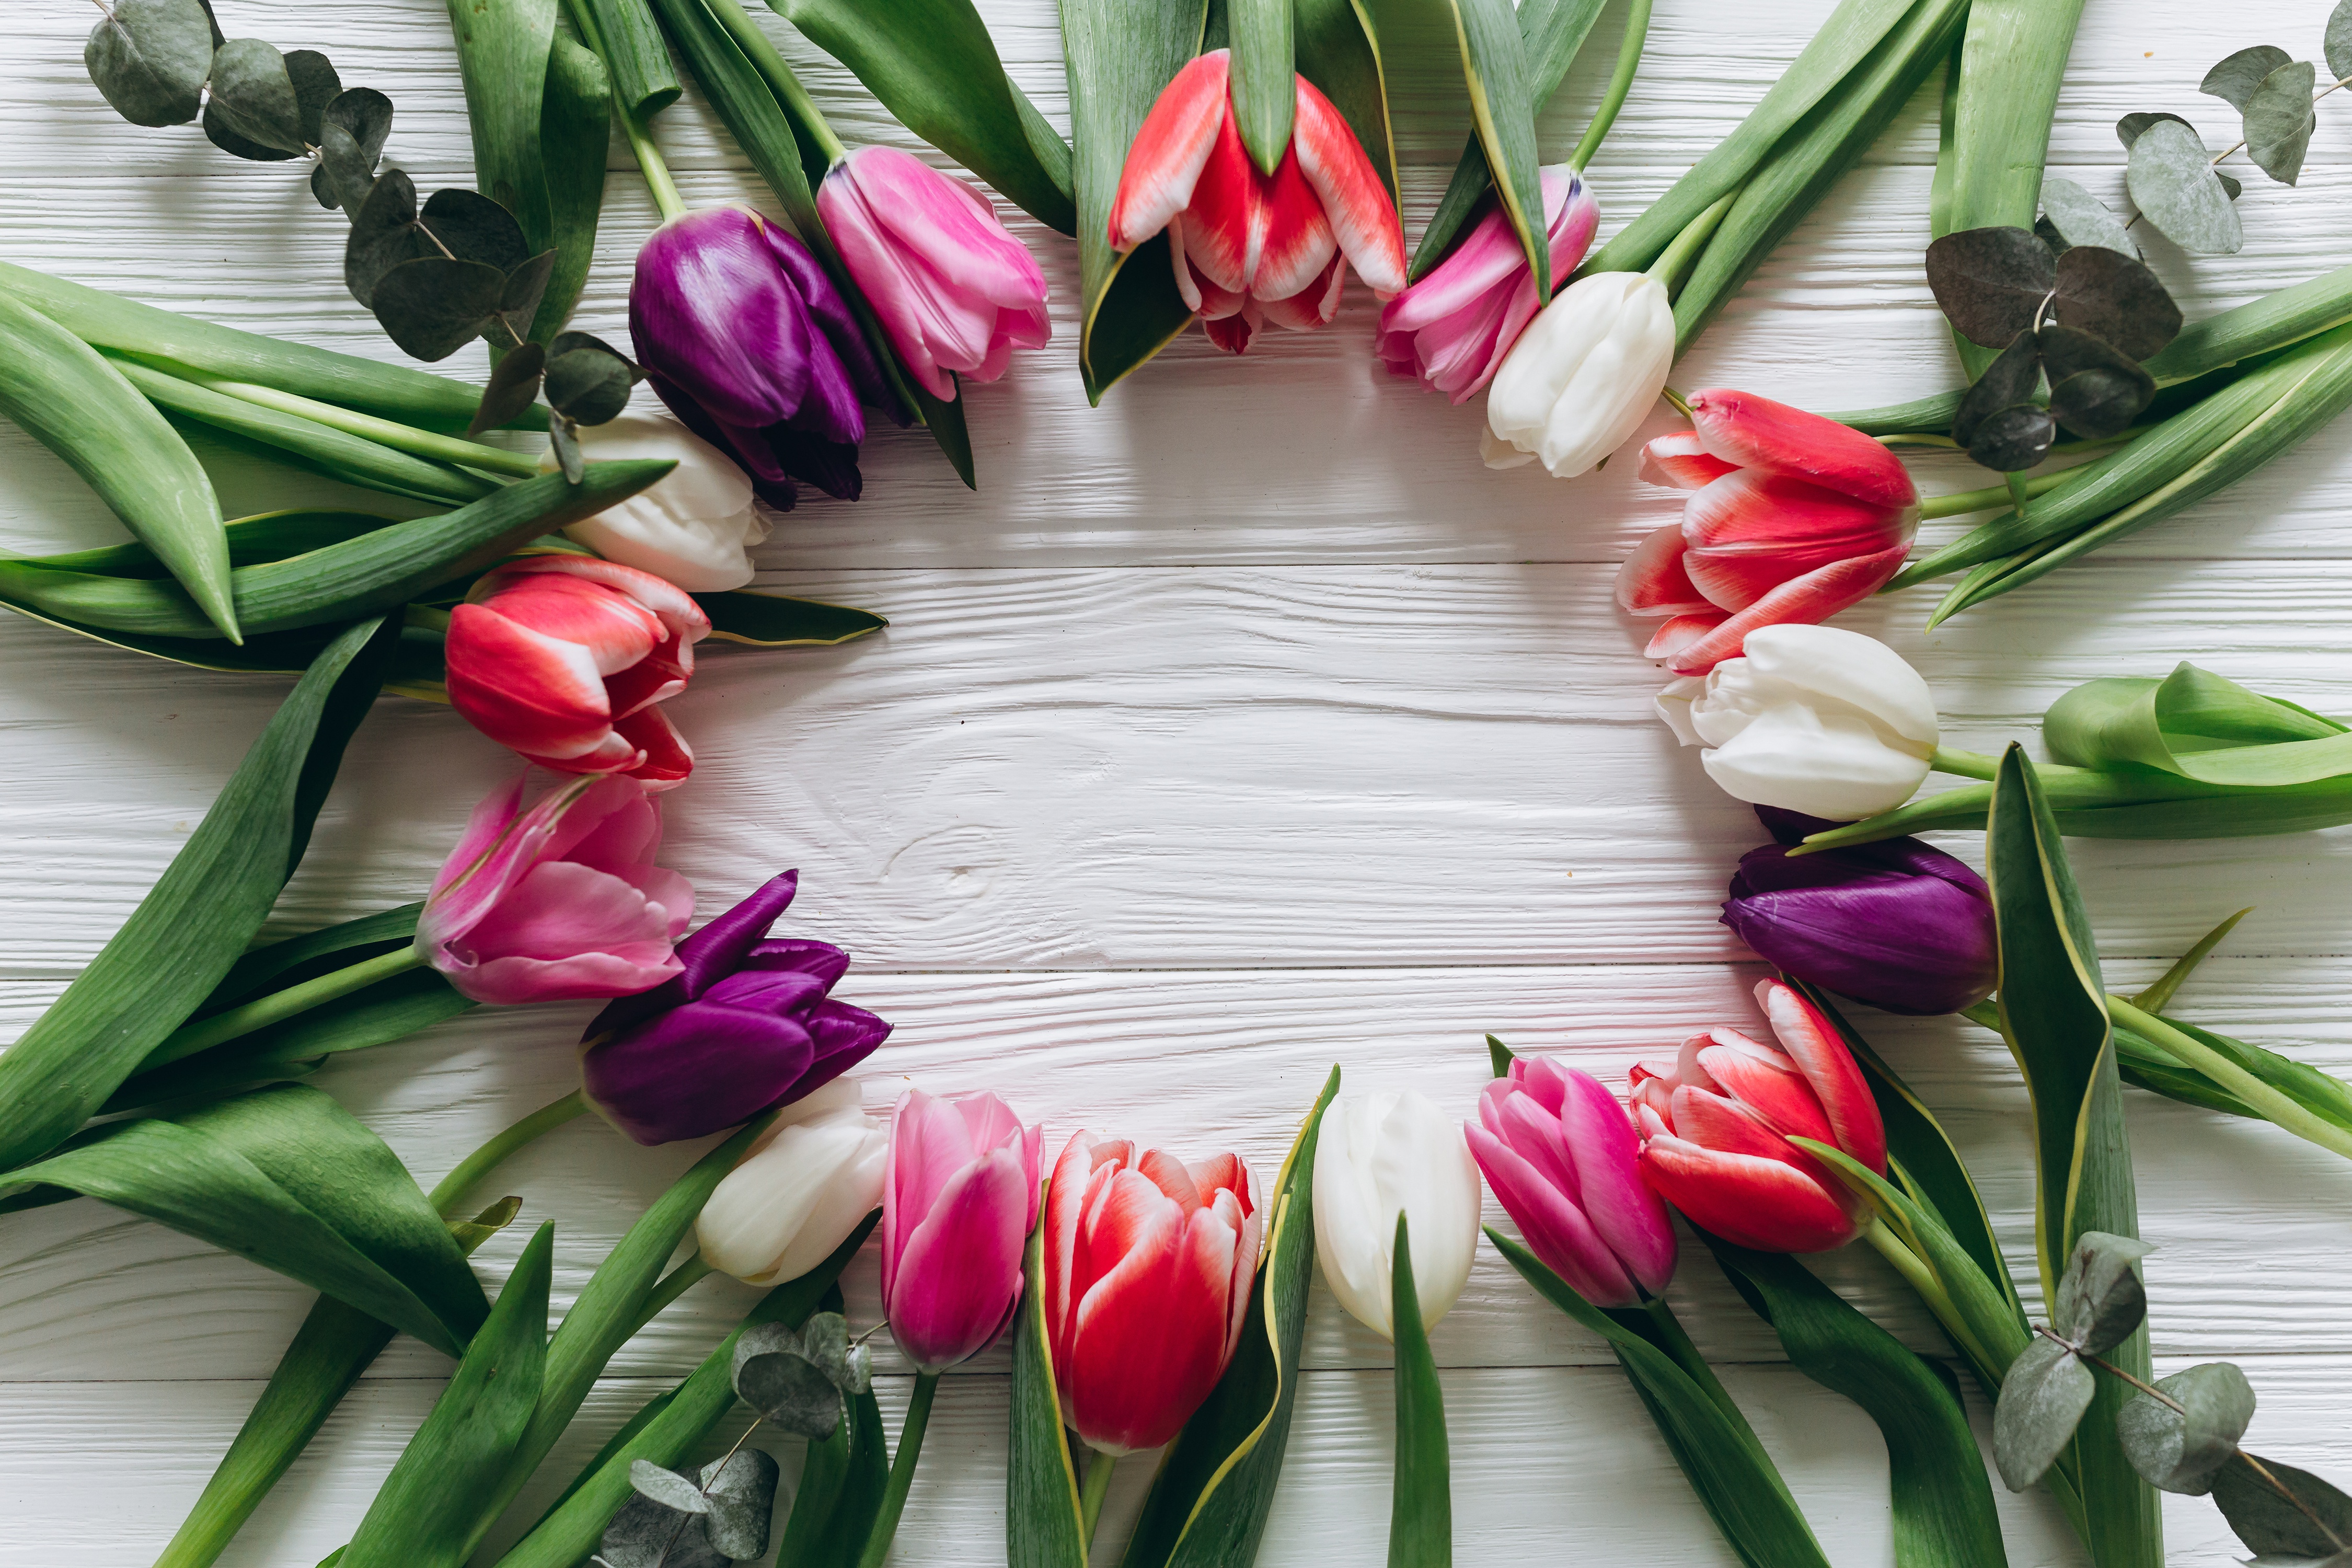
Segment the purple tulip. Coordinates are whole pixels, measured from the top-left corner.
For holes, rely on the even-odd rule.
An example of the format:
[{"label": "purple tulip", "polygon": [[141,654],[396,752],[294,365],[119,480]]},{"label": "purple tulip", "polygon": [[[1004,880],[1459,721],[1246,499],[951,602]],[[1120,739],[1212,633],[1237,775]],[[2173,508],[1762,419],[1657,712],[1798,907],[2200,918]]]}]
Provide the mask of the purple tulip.
[{"label": "purple tulip", "polygon": [[648,1145],[704,1136],[802,1099],[862,1060],[887,1037],[891,1026],[872,1014],[826,997],[851,961],[839,948],[803,938],[769,939],[766,932],[795,895],[796,870],[777,877],[677,946],[682,972],[659,986],[606,1005],[582,1038],[582,1087],[590,1105],[632,1140]]},{"label": "purple tulip", "polygon": [[1779,842],[1749,851],[1739,863],[1720,918],[1755,952],[1790,975],[1893,1013],[1925,1016],[1958,1012],[1989,996],[1996,986],[1997,953],[1993,910],[1987,884],[1964,863],[1914,838],[1905,837],[1790,858],[1786,847],[1836,824],[1760,805],[1757,815]]},{"label": "purple tulip", "polygon": [[856,500],[860,488],[856,448],[866,431],[862,404],[895,411],[897,405],[859,326],[821,265],[801,241],[747,207],[730,205],[688,213],[663,225],[641,247],[631,290],[630,324],[635,349],[662,400],[698,435],[734,455],[771,505],[792,506],[796,478],[840,499]]}]

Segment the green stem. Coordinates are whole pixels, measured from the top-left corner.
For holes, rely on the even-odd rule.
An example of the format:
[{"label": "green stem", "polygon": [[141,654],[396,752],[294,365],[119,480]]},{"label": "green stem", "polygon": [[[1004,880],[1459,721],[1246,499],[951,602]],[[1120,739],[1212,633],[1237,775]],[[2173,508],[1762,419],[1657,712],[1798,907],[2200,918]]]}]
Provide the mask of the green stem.
[{"label": "green stem", "polygon": [[1645,273],[1664,284],[1670,297],[1678,291],[1685,272],[1692,266],[1740,194],[1737,189],[1725,195],[1696,216],[1664,249]]},{"label": "green stem", "polygon": [[172,1033],[141,1061],[139,1070],[145,1072],[289,1018],[309,1009],[415,968],[425,961],[412,944],[268,994],[243,1005],[184,1026]]},{"label": "green stem", "polygon": [[1104,1501],[1108,1494],[1116,1460],[1113,1456],[1097,1450],[1090,1452],[1083,1482],[1081,1499],[1082,1524],[1087,1543],[1091,1547]]},{"label": "green stem", "polygon": [[659,1280],[648,1295],[639,1312],[635,1329],[632,1331],[632,1337],[694,1285],[716,1270],[698,1251]]},{"label": "green stem", "polygon": [[2111,1017],[2168,1052],[2286,1131],[2340,1155],[2352,1159],[2352,1133],[2313,1113],[2303,1105],[2191,1036],[2118,996],[2107,997]]},{"label": "green stem", "polygon": [[2039,496],[2075,477],[2075,470],[2070,469],[2019,480],[2015,475],[2003,486],[1923,498],[1920,503],[1919,516],[1922,521],[1931,521],[2018,504],[2016,491],[2021,483],[2027,500]]},{"label": "green stem", "polygon": [[[616,97],[613,103],[614,119],[620,127],[665,223],[684,216],[688,209],[648,127],[635,115],[624,107]],[[579,0],[568,0],[566,9],[584,45],[609,67],[610,59],[606,45],[589,6]]]},{"label": "green stem", "polygon": [[1934,1313],[1965,1355],[1977,1366],[1990,1368],[2001,1364],[1985,1348],[1930,1264],[1904,1240],[1883,1218],[1874,1217],[1863,1233],[1864,1238],[1895,1268]]},{"label": "green stem", "polygon": [[1585,133],[1569,158],[1570,168],[1580,174],[1588,165],[1615,121],[1632,86],[1645,43],[1653,8],[1653,0],[1632,0],[1617,61],[1605,94]]},{"label": "green stem", "polygon": [[515,1122],[466,1157],[428,1194],[428,1200],[446,1220],[461,1215],[469,1191],[512,1154],[547,1132],[581,1116],[587,1109],[580,1090],[575,1089]]},{"label": "green stem", "polygon": [[[858,1563],[858,1568],[879,1568],[887,1557],[912,1480],[940,1374],[922,1371],[917,1375],[879,1511]],[[1094,1514],[1088,1513],[1089,1535]]]},{"label": "green stem", "polygon": [[1695,419],[1695,415],[1685,395],[1671,385],[1662,387],[1662,396],[1685,419]]},{"label": "green stem", "polygon": [[415,427],[264,385],[226,380],[190,372],[186,378],[206,390],[299,417],[416,456],[480,470],[525,478],[534,477],[540,472],[537,458]]},{"label": "green stem", "polygon": [[2021,472],[2013,471],[2005,475],[2005,489],[2012,508],[2021,513],[2034,493]]},{"label": "green stem", "polygon": [[798,131],[814,142],[830,166],[839,163],[849,151],[835,133],[809,94],[766,34],[761,30],[736,0],[708,0],[709,10],[726,30],[768,85]]},{"label": "green stem", "polygon": [[1929,760],[1931,771],[1990,782],[1998,777],[1999,759],[1969,751],[1936,746]]},{"label": "green stem", "polygon": [[1658,1331],[1657,1343],[1676,1363],[1740,1429],[1747,1430],[1747,1420],[1663,1297],[1650,1296],[1643,1303],[1643,1308]]}]

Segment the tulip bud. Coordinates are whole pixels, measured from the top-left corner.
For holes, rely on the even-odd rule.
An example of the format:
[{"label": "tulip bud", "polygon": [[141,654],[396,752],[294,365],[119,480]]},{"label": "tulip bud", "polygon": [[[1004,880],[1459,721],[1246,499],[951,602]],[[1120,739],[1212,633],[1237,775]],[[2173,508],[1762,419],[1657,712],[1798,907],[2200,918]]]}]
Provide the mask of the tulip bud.
[{"label": "tulip bud", "polygon": [[1996,986],[1998,952],[1990,893],[1984,880],[1964,863],[1914,838],[1901,837],[1791,858],[1786,847],[1839,825],[1766,806],[1757,813],[1778,841],[1743,856],[1720,918],[1752,951],[1787,974],[1893,1013],[1916,1016],[1958,1013],[1989,996]]},{"label": "tulip bud", "polygon": [[1453,1307],[1466,1284],[1476,1245],[1481,1198],[1477,1172],[1460,1129],[1423,1095],[1409,1090],[1351,1097],[1328,1107],[1321,1123],[1314,1165],[1313,1212],[1318,1255],[1327,1282],[1344,1310],[1387,1340],[1394,1338],[1393,1294],[1394,1247],[1399,1214],[1407,1218],[1413,1281],[1424,1329],[1433,1326]]},{"label": "tulip bud", "polygon": [[1221,1378],[1239,1342],[1259,1259],[1261,1227],[1244,1163],[1228,1152],[1190,1167],[1163,1152],[1081,1131],[1064,1148],[1048,1185],[1044,1219],[1044,1310],[1053,1365],[1066,1420],[1092,1448],[1111,1457],[1164,1445],[1177,1435]]},{"label": "tulip bud", "polygon": [[784,1110],[733,1171],[721,1180],[696,1220],[699,1254],[715,1268],[754,1285],[769,1285],[798,1278],[829,1257],[882,1201],[888,1141],[884,1124],[861,1111],[857,1085],[839,1079]]},{"label": "tulip bud", "polygon": [[820,942],[767,936],[796,892],[797,871],[777,877],[677,946],[677,973],[657,988],[612,1003],[590,1024],[582,1043],[583,1092],[591,1107],[635,1142],[648,1145],[703,1136],[748,1121],[765,1110],[798,1100],[862,1061],[887,1038],[891,1026],[875,1015],[827,997],[851,961],[846,952]]},{"label": "tulip bud", "polygon": [[1465,1126],[1467,1143],[1492,1190],[1538,1258],[1595,1305],[1619,1308],[1664,1292],[1675,1270],[1678,1247],[1664,1204],[1638,1174],[1636,1131],[1623,1106],[1596,1079],[1542,1058],[1514,1058],[1507,1077],[1492,1080],[1481,1094],[1478,1121]]},{"label": "tulip bud", "polygon": [[1792,987],[1766,980],[1755,991],[1779,1043],[1776,1047],[1722,1026],[1689,1037],[1675,1061],[1639,1063],[1633,1070],[1633,1096],[1643,1140],[1638,1163],[1645,1181],[1696,1225],[1738,1246],[1767,1252],[1818,1252],[1841,1247],[1860,1234],[1867,1206],[1833,1173],[1787,1140],[1800,1136],[1834,1147],[1883,1176],[1886,1169],[1886,1143],[1880,1114],[1866,1081],[1832,1026]]},{"label": "tulip bud", "polygon": [[1553,477],[1573,478],[1594,468],[1621,446],[1649,414],[1663,391],[1674,358],[1675,333],[1672,307],[1663,283],[1643,274],[1603,271],[1580,279],[1555,296],[1508,352],[1488,391],[1487,428],[1482,437],[1482,455],[1490,468],[1513,468],[1538,457]]},{"label": "tulip bud", "polygon": [[436,877],[416,926],[415,947],[461,994],[479,1003],[508,1004],[627,995],[661,984],[683,968],[672,947],[692,916],[694,890],[683,876],[651,863],[662,832],[658,810],[641,784],[623,778],[568,778],[524,812],[521,802],[525,773],[483,800],[471,815],[466,831]]},{"label": "tulip bud", "polygon": [[1940,735],[1933,695],[1918,673],[1889,647],[1871,637],[1838,628],[1794,624],[1767,626],[1747,636],[1745,656],[1719,663],[1704,678],[1685,678],[1670,683],[1656,700],[1657,711],[1684,744],[1707,746],[1701,759],[1710,777],[1737,799],[1845,822],[1902,805],[1926,779]]},{"label": "tulip bud", "polygon": [[[669,474],[646,489],[563,530],[566,536],[611,561],[651,574],[690,594],[738,589],[751,580],[754,571],[747,551],[767,538],[771,528],[755,509],[753,486],[728,456],[671,417],[630,413],[601,425],[579,426],[576,438],[590,459],[666,458],[677,464]],[[540,467],[551,472],[558,464],[551,451]]]},{"label": "tulip bud", "polygon": [[1003,376],[1013,348],[1043,348],[1051,339],[1045,276],[1032,254],[1003,226],[985,196],[897,148],[868,146],[853,150],[825,175],[815,194],[819,213],[850,274],[873,308],[904,367],[942,402],[957,396],[956,374],[984,382]]},{"label": "tulip bud", "polygon": [[1011,1110],[992,1093],[941,1100],[917,1090],[901,1097],[891,1123],[881,1235],[881,1289],[885,1313],[897,1345],[923,1373],[936,1373],[981,1352],[1009,1325],[1023,1292],[1024,1249],[1040,1205],[1040,1128],[1024,1129]]}]

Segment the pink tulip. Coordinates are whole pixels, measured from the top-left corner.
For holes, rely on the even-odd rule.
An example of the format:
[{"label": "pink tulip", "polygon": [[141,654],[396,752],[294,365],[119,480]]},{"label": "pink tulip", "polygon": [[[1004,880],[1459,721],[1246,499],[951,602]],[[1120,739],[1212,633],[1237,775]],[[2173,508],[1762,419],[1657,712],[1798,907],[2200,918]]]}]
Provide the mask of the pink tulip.
[{"label": "pink tulip", "polygon": [[1063,1149],[1048,1187],[1044,1223],[1044,1305],[1050,1351],[1066,1420],[1093,1449],[1110,1457],[1164,1445],[1175,1436],[1213,1388],[1238,1346],[1257,1265],[1262,1229],[1244,1163],[1229,1152],[1189,1167],[1166,1153],[1080,1131]]},{"label": "pink tulip", "polygon": [[446,646],[446,686],[451,705],[480,731],[553,772],[627,774],[652,789],[674,786],[691,773],[692,752],[656,705],[684,689],[693,671],[693,644],[710,631],[709,618],[689,595],[647,572],[585,555],[553,553],[510,561],[485,574],[451,615]]},{"label": "pink tulip", "polygon": [[658,810],[641,784],[617,777],[568,778],[525,811],[520,806],[525,774],[481,801],[433,885],[417,926],[416,947],[458,992],[480,1003],[507,1004],[621,996],[645,991],[682,972],[673,947],[692,918],[694,890],[683,876],[651,863],[662,834]]},{"label": "pink tulip", "polygon": [[956,374],[990,382],[1003,375],[1013,348],[1040,348],[1050,341],[1045,279],[1033,255],[1003,227],[985,196],[902,151],[869,145],[848,153],[824,178],[817,193],[818,211],[847,268],[878,316],[901,362],[915,378],[943,402],[957,397]]},{"label": "pink tulip", "polygon": [[[1459,405],[1486,386],[1539,308],[1523,249],[1505,211],[1491,200],[1485,216],[1435,268],[1382,307],[1377,350],[1393,374],[1416,376]],[[1573,169],[1562,165],[1540,171],[1552,284],[1556,290],[1583,258],[1598,227],[1598,205],[1590,187]]]},{"label": "pink tulip", "polygon": [[1465,1126],[1469,1145],[1492,1191],[1519,1227],[1529,1250],[1596,1306],[1621,1307],[1663,1293],[1675,1268],[1677,1247],[1664,1203],[1642,1180],[1637,1168],[1638,1139],[1625,1108],[1595,1078],[1542,1058],[1515,1058],[1508,1078],[1491,1080],[1481,1094],[1478,1121]]},{"label": "pink tulip", "polygon": [[1023,1253],[1039,1205],[1040,1128],[1024,1129],[1012,1110],[992,1093],[944,1099],[909,1090],[899,1101],[891,1123],[881,1229],[881,1288],[885,1311],[895,1342],[922,1373],[934,1373],[985,1350],[1010,1322],[1023,1290]]},{"label": "pink tulip", "polygon": [[1221,48],[1201,56],[1183,68],[1160,94],[1129,152],[1108,219],[1109,242],[1123,254],[1165,229],[1180,292],[1216,346],[1239,354],[1265,321],[1294,331],[1322,327],[1336,316],[1347,264],[1383,300],[1405,290],[1407,279],[1401,223],[1390,195],[1349,124],[1324,95],[1303,78],[1297,78],[1293,142],[1272,175],[1263,173],[1244,145],[1230,105],[1230,53]]},{"label": "pink tulip", "polygon": [[1882,1175],[1886,1171],[1886,1142],[1879,1111],[1864,1076],[1831,1024],[1795,990],[1778,981],[1763,981],[1756,990],[1779,1044],[1769,1046],[1731,1028],[1717,1026],[1686,1039],[1676,1061],[1639,1064],[1633,1071],[1635,1112],[1642,1131],[1640,1171],[1653,1187],[1696,1225],[1738,1246],[1767,1252],[1817,1252],[1841,1247],[1860,1234],[1865,1206],[1832,1171],[1787,1140],[1801,1136],[1836,1148]]},{"label": "pink tulip", "polygon": [[1633,616],[1667,617],[1645,651],[1680,675],[1699,675],[1740,654],[1748,633],[1776,624],[1818,624],[1874,593],[1900,570],[1918,518],[1917,494],[1903,465],[1880,443],[1834,421],[1748,394],[1716,388],[1689,397],[1694,430],[1656,438],[1643,450],[1641,479],[1692,491],[1682,521],[1654,532],[1626,559],[1617,580],[1618,604]]}]

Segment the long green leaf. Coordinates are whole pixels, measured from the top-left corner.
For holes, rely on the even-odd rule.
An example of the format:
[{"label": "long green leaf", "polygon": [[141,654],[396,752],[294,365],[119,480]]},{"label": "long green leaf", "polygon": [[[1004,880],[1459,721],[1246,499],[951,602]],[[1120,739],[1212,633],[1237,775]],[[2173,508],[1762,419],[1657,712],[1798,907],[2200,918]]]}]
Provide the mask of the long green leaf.
[{"label": "long green leaf", "polygon": [[[328,510],[289,510],[257,514],[227,522],[225,532],[233,566],[249,566],[300,554],[396,524],[399,519],[369,513]],[[86,574],[153,579],[169,575],[159,562],[142,544],[127,543],[82,551],[23,558],[23,563]]]},{"label": "long green leaf", "polygon": [[[2067,1257],[2084,1230],[2137,1237],[2137,1215],[2129,1145],[2123,1121],[2116,1051],[2097,954],[2049,804],[2021,747],[2012,744],[2003,756],[1988,825],[1988,879],[1994,902],[2000,955],[2000,1027],[2027,1084],[2033,1115],[2037,1173],[2036,1241],[2046,1300],[2052,1300]],[[2158,1495],[2126,1461],[2115,1418],[2130,1391],[2117,1380],[2105,1379],[2074,1442],[2092,1551],[2101,1568],[2156,1568],[2163,1560]],[[2116,1363],[2144,1381],[2152,1374],[2145,1324],[2110,1353]]]},{"label": "long green leaf", "polygon": [[544,1223],[526,1246],[480,1332],[476,1335],[451,1381],[391,1471],[341,1558],[341,1568],[461,1568],[470,1546],[468,1529],[530,1419],[544,1372],[553,1226]]},{"label": "long green leaf", "polygon": [[1520,24],[1507,0],[1448,0],[1470,100],[1475,132],[1489,172],[1500,205],[1519,240],[1541,301],[1549,298],[1551,269],[1534,122],[1537,103],[1524,58]]},{"label": "long green leaf", "polygon": [[1990,1485],[1951,1374],[1919,1357],[1832,1291],[1793,1258],[1747,1251],[1700,1233],[1742,1298],[1773,1327],[1794,1365],[1815,1382],[1856,1402],[1880,1427],[1888,1459],[1895,1563],[1901,1568],[2000,1568],[2007,1561]]},{"label": "long green leaf", "polygon": [[312,663],[154,888],[80,975],[0,1058],[0,1171],[35,1158],[71,1134],[218,984],[250,943],[300,857],[347,741],[376,695],[398,628],[389,621],[371,621],[346,629]]},{"label": "long green leaf", "polygon": [[1451,1568],[1453,1559],[1449,1456],[1441,1384],[1424,1328],[1412,1268],[1408,1222],[1401,1210],[1395,1234],[1391,1279],[1392,1320],[1395,1326],[1395,1458],[1388,1555],[1389,1568]]},{"label": "long green leaf", "polygon": [[1059,0],[1071,107],[1073,169],[1081,266],[1079,368],[1089,403],[1097,405],[1108,389],[1157,353],[1189,325],[1192,317],[1175,284],[1167,239],[1158,235],[1123,257],[1110,247],[1108,222],[1126,154],[1157,96],[1200,48],[1207,14],[1207,0],[1146,5],[1128,0]]},{"label": "long green leaf", "polygon": [[889,6],[859,5],[849,0],[769,0],[770,5],[820,47],[842,62],[904,125],[983,179],[1041,222],[1066,235],[1076,231],[1070,149],[1009,76],[972,0],[897,0]]},{"label": "long green leaf", "polygon": [[70,331],[6,290],[0,290],[0,412],[69,464],[183,585],[183,593],[219,634],[236,642],[240,631],[230,596],[228,560],[220,508],[208,476],[181,437],[111,363]]},{"label": "long green leaf", "polygon": [[680,97],[681,89],[659,28],[645,0],[572,0],[572,4],[586,12],[609,60],[612,97],[623,111],[641,120],[651,118]]},{"label": "long green leaf", "polygon": [[1225,1374],[1166,1452],[1122,1560],[1126,1568],[1244,1568],[1254,1560],[1265,1526],[1287,1444],[1314,1256],[1311,1184],[1321,1119],[1339,1087],[1340,1070],[1333,1067],[1265,1200],[1272,1215],[1265,1259],[1257,1273],[1239,1348]]},{"label": "long green leaf", "polygon": [[1263,174],[1272,176],[1290,152],[1296,104],[1296,71],[1291,0],[1224,0],[1223,10],[1230,48],[1229,107],[1246,153]]},{"label": "long green leaf", "polygon": [[1401,207],[1391,123],[1377,26],[1365,0],[1293,0],[1294,46],[1297,72],[1325,94],[1349,122],[1390,195],[1391,205]]},{"label": "long green leaf", "polygon": [[556,32],[558,0],[447,0],[472,139],[476,181],[480,193],[506,208],[518,221],[536,255],[550,226],[546,187],[539,165],[539,133],[550,50]]},{"label": "long green leaf", "polygon": [[713,638],[755,647],[835,646],[887,627],[887,619],[870,611],[749,591],[731,591],[694,595],[711,621]]},{"label": "long green leaf", "polygon": [[1024,1251],[1024,1289],[1014,1321],[1009,1439],[1006,1469],[1006,1543],[1008,1568],[1087,1568],[1088,1542],[1082,1513],[1077,1476],[1062,1417],[1043,1304],[1043,1224],[1031,1232]]},{"label": "long green leaf", "polygon": [[795,1328],[803,1325],[878,1222],[878,1213],[866,1218],[825,1261],[804,1276],[772,1289],[680,1386],[658,1397],[661,1407],[625,1441],[610,1447],[517,1545],[498,1560],[498,1568],[572,1568],[595,1549],[606,1523],[630,1497],[629,1468],[635,1458],[671,1468],[681,1462],[736,1403],[731,1382],[731,1358],[736,1341],[746,1327],[781,1321]]},{"label": "long green leaf", "polygon": [[871,1388],[846,1400],[847,1415],[836,1435],[847,1438],[843,1470],[830,1508],[810,1550],[789,1560],[803,1568],[856,1568],[879,1514],[890,1470],[887,1437],[877,1397]]},{"label": "long green leaf", "polygon": [[525,231],[533,254],[552,248],[556,261],[528,335],[533,341],[550,342],[570,320],[593,263],[604,187],[611,113],[611,92],[604,63],[595,53],[559,29],[551,40],[541,102],[538,143],[541,179],[546,195],[547,226],[543,233]]}]

